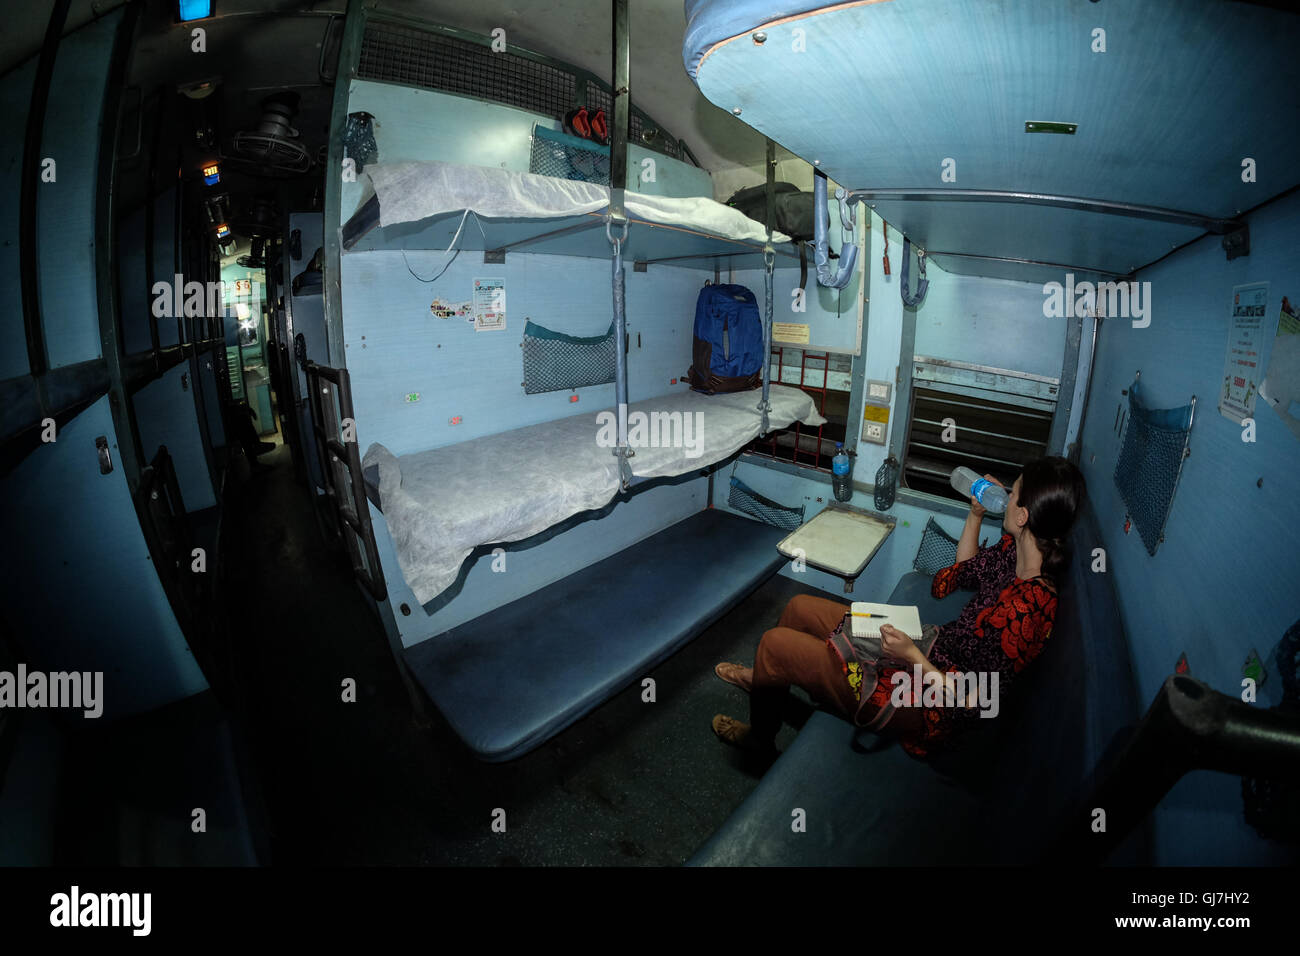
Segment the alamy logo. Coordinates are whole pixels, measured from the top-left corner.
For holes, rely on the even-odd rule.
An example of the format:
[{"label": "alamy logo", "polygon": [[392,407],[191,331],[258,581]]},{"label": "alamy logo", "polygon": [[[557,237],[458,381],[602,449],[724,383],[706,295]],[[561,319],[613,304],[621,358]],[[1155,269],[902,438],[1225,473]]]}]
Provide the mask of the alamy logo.
[{"label": "alamy logo", "polygon": [[84,718],[92,719],[100,717],[103,709],[102,692],[103,672],[52,672],[28,671],[25,664],[19,663],[16,672],[0,671],[0,708],[57,708],[82,709]]},{"label": "alamy logo", "polygon": [[134,936],[148,936],[151,931],[151,893],[82,893],[77,885],[73,885],[68,893],[57,893],[51,896],[50,924],[54,927],[131,927]]},{"label": "alamy logo", "polygon": [[897,708],[915,707],[979,707],[981,718],[996,718],[1000,709],[998,694],[1000,674],[996,672],[972,672],[962,673],[927,671],[918,663],[913,666],[912,673],[902,670],[895,672],[890,679],[894,687],[890,703]]},{"label": "alamy logo", "polygon": [[[628,444],[632,448],[685,448],[687,458],[697,458],[703,454],[703,412],[628,411],[626,406],[620,406],[619,414],[622,418]],[[613,411],[606,410],[597,414],[597,446],[607,448],[617,447],[619,430],[618,421]]]},{"label": "alamy logo", "polygon": [[1131,318],[1133,328],[1147,328],[1150,324],[1151,291],[1149,281],[1101,282],[1095,284],[1087,281],[1076,284],[1072,273],[1067,273],[1065,284],[1053,281],[1043,284],[1044,301],[1043,312],[1045,317],[1056,318],[1095,315],[1100,318]]}]

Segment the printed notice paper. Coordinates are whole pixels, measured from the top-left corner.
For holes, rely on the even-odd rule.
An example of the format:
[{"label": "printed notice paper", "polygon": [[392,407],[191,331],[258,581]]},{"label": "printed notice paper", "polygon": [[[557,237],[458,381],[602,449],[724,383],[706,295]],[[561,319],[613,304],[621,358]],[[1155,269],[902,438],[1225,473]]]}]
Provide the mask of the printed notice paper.
[{"label": "printed notice paper", "polygon": [[504,330],[506,326],[506,299],[504,278],[475,278],[473,282],[473,311],[476,331],[495,330]]},{"label": "printed notice paper", "polygon": [[1224,374],[1219,403],[1220,414],[1239,424],[1247,418],[1252,417],[1257,393],[1263,376],[1260,361],[1264,336],[1264,321],[1267,304],[1269,283],[1263,282],[1234,287]]}]

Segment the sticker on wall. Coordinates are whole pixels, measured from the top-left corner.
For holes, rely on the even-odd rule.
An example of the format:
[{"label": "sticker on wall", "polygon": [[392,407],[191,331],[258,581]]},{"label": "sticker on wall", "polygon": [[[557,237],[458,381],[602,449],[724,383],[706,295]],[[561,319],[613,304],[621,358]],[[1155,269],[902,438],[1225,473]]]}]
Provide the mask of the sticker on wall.
[{"label": "sticker on wall", "polygon": [[473,303],[469,301],[454,303],[435,298],[429,307],[433,316],[440,319],[463,318],[467,317],[473,319]]},{"label": "sticker on wall", "polygon": [[1260,686],[1265,681],[1267,674],[1262,661],[1256,649],[1252,648],[1249,653],[1242,667],[1242,675]]},{"label": "sticker on wall", "polygon": [[810,325],[798,323],[774,322],[772,326],[772,338],[774,342],[793,344],[810,344]]},{"label": "sticker on wall", "polygon": [[1269,282],[1234,286],[1223,381],[1218,406],[1223,416],[1239,424],[1252,417],[1256,398],[1262,376],[1260,361],[1264,336],[1264,319],[1267,306]]},{"label": "sticker on wall", "polygon": [[1300,307],[1291,303],[1288,297],[1283,296],[1276,333],[1265,380],[1260,386],[1259,393],[1283,420],[1294,435],[1300,439]]},{"label": "sticker on wall", "polygon": [[410,404],[418,403],[420,400],[420,393],[416,392],[408,393],[404,396],[405,403]]},{"label": "sticker on wall", "polygon": [[474,278],[473,311],[476,331],[501,330],[506,329],[506,311],[505,282],[504,278]]}]

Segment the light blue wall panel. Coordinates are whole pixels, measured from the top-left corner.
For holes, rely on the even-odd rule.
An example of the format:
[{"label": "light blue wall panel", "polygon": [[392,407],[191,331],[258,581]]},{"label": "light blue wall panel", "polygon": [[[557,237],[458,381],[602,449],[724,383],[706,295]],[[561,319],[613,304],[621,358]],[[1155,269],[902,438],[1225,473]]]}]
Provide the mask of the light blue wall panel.
[{"label": "light blue wall panel", "polygon": [[[1148,704],[1182,652],[1187,653],[1192,675],[1230,695],[1240,694],[1241,666],[1251,647],[1268,656],[1286,629],[1300,617],[1294,574],[1300,565],[1300,503],[1295,476],[1300,470],[1300,443],[1262,400],[1256,405],[1256,442],[1242,442],[1242,428],[1217,413],[1216,402],[1224,366],[1233,285],[1269,281],[1268,324],[1274,330],[1282,295],[1297,296],[1296,263],[1300,256],[1300,197],[1291,196],[1251,216],[1251,254],[1228,263],[1216,237],[1206,238],[1136,276],[1149,285],[1154,317],[1149,328],[1135,328],[1125,320],[1105,320],[1099,335],[1095,380],[1082,440],[1083,468],[1099,519],[1133,654],[1140,696]],[[1143,389],[1155,407],[1178,406],[1198,395],[1198,407],[1185,466],[1162,544],[1154,557],[1148,555],[1136,533],[1124,534],[1125,509],[1112,478],[1121,441],[1113,426],[1122,394],[1140,368]],[[1157,813],[1158,863],[1234,864],[1264,861],[1276,847],[1258,839],[1242,820],[1239,781],[1208,773],[1191,776],[1177,786]],[[1265,661],[1274,676],[1261,687],[1261,707],[1281,699],[1276,660]]]},{"label": "light blue wall panel", "polygon": [[[953,275],[928,262],[929,291],[917,311],[915,354],[1061,378],[1067,319],[1043,317],[1045,297],[1041,285],[997,279]],[[902,248],[891,246],[891,264],[896,274],[901,274]],[[901,306],[897,284],[881,288],[881,292],[892,293]],[[912,291],[916,291],[916,265],[913,261],[911,272]]]},{"label": "light blue wall panel", "polygon": [[[469,570],[462,590],[431,615],[420,606],[403,580],[384,517],[371,505],[376,543],[388,585],[389,599],[404,646],[410,646],[526,595],[610,555],[701,510],[707,503],[707,478],[648,488],[615,505],[605,517],[579,523],[536,546],[505,553],[505,571],[492,571],[494,559],[490,554],[478,559]],[[624,573],[636,575],[636,567],[627,567]],[[403,604],[412,612],[407,616],[400,611]]]},{"label": "light blue wall panel", "polygon": [[20,252],[17,238],[19,233],[21,172],[24,138],[22,134],[28,114],[35,71],[35,59],[30,61],[0,77],[0,115],[5,116],[11,134],[0,140],[0,231],[9,241],[0,241],[0,287],[5,293],[5,308],[0,319],[0,380],[28,373],[30,369],[26,349],[26,337],[21,304]]},{"label": "light blue wall panel", "polygon": [[[160,445],[166,445],[173,461],[187,513],[216,505],[213,484],[204,452],[194,399],[190,364],[184,363],[173,368],[132,396],[146,463],[152,459]],[[187,383],[183,388],[182,379]]]},{"label": "light blue wall panel", "polygon": [[[522,254],[508,256],[506,264],[485,266],[470,255],[460,256],[434,284],[418,282],[407,269],[425,277],[436,274],[445,260],[437,252],[371,252],[346,255],[343,260],[343,307],[347,356],[361,448],[378,441],[400,455],[614,405],[614,384],[577,389],[578,402],[570,402],[572,391],[524,395],[521,344],[525,318],[565,333],[581,336],[599,335],[608,329],[612,312],[609,264],[598,260]],[[632,402],[687,387],[679,381],[690,364],[695,301],[707,274],[693,270],[662,268],[636,274],[629,264],[626,270],[626,306],[629,336],[629,394]],[[438,319],[429,311],[432,300],[468,302],[474,277],[506,278],[507,329],[477,332],[464,318]],[[404,401],[409,393],[420,393],[418,404]]]},{"label": "light blue wall panel", "polygon": [[[5,612],[32,669],[104,672],[105,719],[153,709],[208,688],[180,630],[147,549],[121,464],[107,396],[60,429],[57,442],[41,446],[0,481],[5,508],[0,511],[0,539],[10,543],[16,557],[0,580]],[[94,439],[108,435],[115,465],[110,474],[100,475]]]},{"label": "light blue wall panel", "polygon": [[96,359],[101,355],[95,244],[102,239],[95,232],[96,195],[99,188],[99,137],[106,76],[121,13],[119,9],[63,38],[56,59],[45,122],[42,155],[56,160],[57,181],[39,184],[37,217],[43,326],[50,368]]},{"label": "light blue wall panel", "polygon": [[[862,280],[862,261],[845,289],[837,290],[818,284],[813,252],[808,252],[808,277],[802,300],[805,311],[795,312],[794,290],[799,287],[799,270],[797,260],[781,260],[781,267],[774,270],[773,289],[773,322],[808,326],[809,344],[804,346],[791,342],[791,346],[856,354],[860,351],[861,332],[859,304]],[[724,263],[720,279],[745,285],[755,293],[761,310],[764,302],[764,272],[759,269],[742,269],[729,273]],[[832,226],[830,247],[837,252],[841,249],[838,203],[832,199],[827,203]],[[859,206],[858,242],[861,250],[864,217]],[[839,260],[833,259],[830,264],[837,270]],[[783,344],[774,338],[774,345]]]},{"label": "light blue wall panel", "polygon": [[[357,79],[351,85],[348,112],[366,111],[375,116],[375,138],[381,163],[424,160],[435,160],[529,172],[532,128],[537,124],[556,131],[562,127],[557,119],[499,104],[439,92]],[[713,196],[711,176],[706,171],[634,144],[628,144],[629,188],[649,195],[682,196]],[[362,183],[343,183],[341,206],[345,220],[357,206]],[[655,182],[642,181],[643,159],[654,159]]]}]

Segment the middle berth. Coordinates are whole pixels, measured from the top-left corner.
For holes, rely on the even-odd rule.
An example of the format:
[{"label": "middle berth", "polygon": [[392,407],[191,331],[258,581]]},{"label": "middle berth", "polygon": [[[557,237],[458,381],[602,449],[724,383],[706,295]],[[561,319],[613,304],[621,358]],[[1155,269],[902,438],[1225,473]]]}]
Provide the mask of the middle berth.
[{"label": "middle berth", "polygon": [[[396,457],[380,443],[369,446],[362,466],[386,520],[404,577],[419,603],[426,604],[456,581],[463,561],[480,545],[521,541],[581,512],[602,507],[614,498],[620,487],[618,460],[613,453],[613,409],[542,423],[453,445]],[[692,391],[639,401],[628,406],[627,422],[633,481],[681,475],[732,456],[761,432],[757,390],[707,396]],[[812,427],[826,422],[807,393],[791,386],[770,386],[769,427],[778,430],[799,421]]]}]

